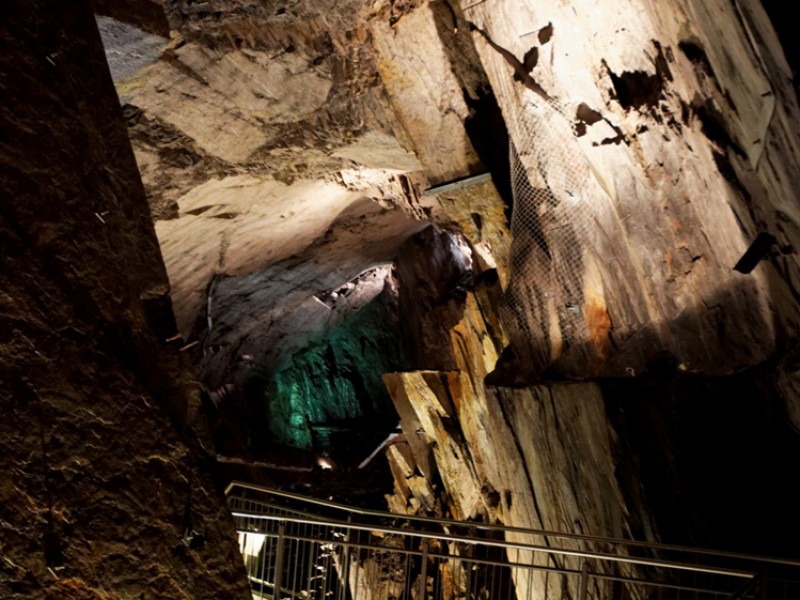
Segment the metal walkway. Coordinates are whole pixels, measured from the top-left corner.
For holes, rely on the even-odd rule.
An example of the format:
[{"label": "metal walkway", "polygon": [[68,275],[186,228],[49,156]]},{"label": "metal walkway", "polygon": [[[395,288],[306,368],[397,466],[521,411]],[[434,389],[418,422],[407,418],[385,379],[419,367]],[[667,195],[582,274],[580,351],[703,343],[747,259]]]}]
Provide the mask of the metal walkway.
[{"label": "metal walkway", "polygon": [[377,511],[363,510],[234,481],[227,489],[228,501],[234,517],[254,600],[620,600],[727,599],[731,600],[800,599],[800,562],[684,547],[447,520],[405,516]]}]

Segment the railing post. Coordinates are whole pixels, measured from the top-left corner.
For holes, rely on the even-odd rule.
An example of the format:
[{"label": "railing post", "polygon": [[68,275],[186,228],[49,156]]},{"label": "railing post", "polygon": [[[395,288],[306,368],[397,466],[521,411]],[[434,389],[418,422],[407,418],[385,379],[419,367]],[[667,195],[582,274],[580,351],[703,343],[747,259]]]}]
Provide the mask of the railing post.
[{"label": "railing post", "polygon": [[[351,534],[349,526],[341,548],[342,548],[342,572],[339,577],[340,587],[340,600],[347,600],[347,593],[350,586],[350,548],[347,542],[350,542]],[[355,599],[358,591],[357,588],[352,590],[351,597]],[[349,514],[347,518],[347,523],[352,523],[352,514]],[[358,570],[358,560],[356,560],[356,567]]]},{"label": "railing post", "polygon": [[423,549],[422,554],[422,560],[420,581],[419,600],[426,600],[427,596],[427,577],[428,555],[428,541],[423,539],[422,544]]},{"label": "railing post", "polygon": [[281,521],[278,526],[278,541],[276,551],[275,576],[274,582],[273,599],[275,600],[279,600],[281,596],[281,591],[283,571],[285,540],[285,532],[286,526],[284,521]]},{"label": "railing post", "polygon": [[582,562],[581,573],[580,577],[579,584],[578,600],[587,600],[588,596],[588,590],[589,568],[588,561],[584,559]]}]

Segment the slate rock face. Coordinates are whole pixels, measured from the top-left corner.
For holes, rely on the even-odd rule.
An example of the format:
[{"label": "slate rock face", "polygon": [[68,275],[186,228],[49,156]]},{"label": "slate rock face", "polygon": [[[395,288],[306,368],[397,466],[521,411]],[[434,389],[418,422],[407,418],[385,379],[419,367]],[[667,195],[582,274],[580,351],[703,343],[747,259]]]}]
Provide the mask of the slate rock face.
[{"label": "slate rock face", "polygon": [[[585,176],[594,182],[587,200],[594,206],[585,238],[562,233],[574,222],[556,223],[544,241],[554,257],[568,243],[581,255],[577,270],[559,273],[558,284],[577,293],[575,303],[550,304],[547,278],[529,277],[513,267],[522,236],[515,230],[508,259],[496,260],[501,281],[508,266],[509,287],[522,285],[531,310],[498,326],[499,299],[491,260],[475,261],[475,286],[458,306],[439,305],[452,340],[436,337],[445,366],[430,362],[417,372],[386,375],[385,379],[400,414],[406,441],[388,456],[397,485],[389,503],[396,512],[447,514],[564,531],[714,545],[766,553],[789,553],[798,522],[791,514],[785,464],[792,464],[800,449],[785,414],[797,421],[796,329],[797,323],[796,260],[798,109],[789,67],[758,2],[721,6],[687,1],[605,6],[509,2],[475,3],[464,17],[517,151],[533,156],[544,140],[517,126],[521,110],[550,98],[557,107],[551,118],[568,120],[547,133],[563,134],[563,145],[577,145]],[[473,226],[461,226],[473,248],[503,248],[497,215],[484,210]],[[732,269],[762,230],[783,239],[748,276]],[[437,198],[438,218],[463,223],[466,195],[448,191]],[[548,183],[548,157],[527,164],[532,181]],[[421,289],[438,284],[436,269],[422,270]],[[737,536],[722,525],[738,519]],[[575,337],[565,343],[567,321]],[[542,592],[551,584],[541,581],[533,585]]]},{"label": "slate rock face", "polygon": [[163,340],[174,333],[166,275],[140,180],[89,3],[27,2],[6,2],[0,10],[0,87],[3,99],[0,109],[0,246],[3,258],[0,276],[0,467],[3,473],[0,489],[0,595],[4,598],[249,598],[232,522],[210,473],[210,460],[197,416],[198,398],[176,349],[165,346]]},{"label": "slate rock face", "polygon": [[[521,216],[513,226],[511,295],[516,309],[507,323],[515,349],[531,374],[548,369],[575,378],[645,372],[648,363],[667,351],[685,371],[726,374],[785,351],[798,332],[797,255],[779,253],[779,247],[793,247],[797,236],[797,159],[800,116],[790,68],[764,10],[758,2],[655,2],[598,7],[591,3],[573,3],[568,11],[558,2],[535,4],[508,1],[478,4],[465,12],[475,28],[475,44],[532,187],[544,187],[548,193],[526,200],[524,188],[517,199]],[[747,276],[732,269],[761,231],[781,238],[766,262]],[[569,164],[581,172],[581,190],[566,190],[555,176],[568,148]],[[521,76],[522,62],[533,46],[538,49],[538,62]],[[547,113],[542,131],[533,131],[531,121],[538,112]],[[535,33],[549,27],[547,41],[541,43]]]}]

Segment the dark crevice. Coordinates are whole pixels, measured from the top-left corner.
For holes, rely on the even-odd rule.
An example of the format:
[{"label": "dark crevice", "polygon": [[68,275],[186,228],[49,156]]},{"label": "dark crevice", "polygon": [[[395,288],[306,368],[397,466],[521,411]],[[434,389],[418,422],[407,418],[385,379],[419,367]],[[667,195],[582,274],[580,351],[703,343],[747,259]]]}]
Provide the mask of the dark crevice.
[{"label": "dark crevice", "polygon": [[[657,52],[653,60],[656,73],[651,74],[641,70],[625,71],[618,75],[611,70],[605,61],[602,61],[611,79],[616,99],[625,110],[638,109],[645,107],[656,108],[661,100],[665,87],[665,82],[674,80],[669,66],[669,62],[659,41],[653,40],[653,44]],[[667,49],[669,57],[672,52]]]},{"label": "dark crevice", "polygon": [[635,504],[650,507],[652,515],[638,515],[639,523],[649,518],[660,524],[659,528],[666,543],[710,545],[728,550],[793,555],[798,523],[784,520],[798,500],[797,492],[786,477],[785,469],[800,452],[800,441],[785,423],[782,410],[777,404],[771,365],[761,365],[729,377],[717,378],[694,375],[673,375],[663,372],[632,380],[607,380],[602,383],[607,413],[619,439],[617,477],[626,497],[639,498]]},{"label": "dark crevice", "polygon": [[539,51],[537,45],[528,50],[525,54],[522,61],[525,71],[530,74],[534,69],[538,63],[539,55]]},{"label": "dark crevice", "polygon": [[612,81],[616,97],[621,106],[626,110],[657,106],[662,93],[662,78],[657,74],[649,74],[643,71],[627,71],[618,76],[609,69],[609,75]]},{"label": "dark crevice", "polygon": [[699,42],[692,40],[686,40],[679,42],[678,47],[690,62],[698,66],[708,77],[716,79],[715,73],[704,49]]},{"label": "dark crevice", "polygon": [[763,0],[762,3],[773,25],[783,47],[785,56],[792,72],[792,79],[798,102],[800,102],[800,37],[797,33],[797,0]]},{"label": "dark crevice", "polygon": [[509,154],[505,149],[509,147],[509,134],[499,106],[491,88],[487,85],[479,98],[467,101],[472,114],[465,120],[465,129],[475,151],[490,173],[496,188],[505,205],[506,220],[510,224],[513,207],[513,194],[511,184]]},{"label": "dark crevice", "polygon": [[601,113],[593,109],[583,102],[576,108],[576,119],[590,126],[604,119]]},{"label": "dark crevice", "polygon": [[[657,76],[663,81],[673,81],[673,76],[669,66],[669,61],[664,50],[659,42],[653,39],[653,44],[657,52],[654,61]],[[671,49],[667,47],[666,52],[667,55],[672,56]]]},{"label": "dark crevice", "polygon": [[445,1],[431,3],[435,23],[452,72],[461,86],[463,97],[471,113],[465,120],[464,127],[474,149],[485,168],[491,175],[496,188],[506,206],[505,214],[509,223],[513,205],[513,197],[510,179],[510,164],[507,149],[509,144],[508,131],[498,103],[484,71],[467,24],[459,8]]},{"label": "dark crevice", "polygon": [[703,102],[702,103],[696,99],[694,103],[694,113],[700,121],[702,130],[706,137],[722,149],[729,149],[742,159],[747,159],[746,155],[740,146],[736,143],[726,127],[724,116],[710,99]]}]

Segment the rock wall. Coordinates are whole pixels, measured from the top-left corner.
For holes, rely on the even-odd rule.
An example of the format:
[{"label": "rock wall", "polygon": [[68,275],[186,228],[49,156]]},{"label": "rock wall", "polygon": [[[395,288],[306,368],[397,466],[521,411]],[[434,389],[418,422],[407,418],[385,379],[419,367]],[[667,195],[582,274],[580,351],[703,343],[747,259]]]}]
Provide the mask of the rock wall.
[{"label": "rock wall", "polygon": [[[782,550],[760,531],[793,531],[769,505],[771,496],[790,498],[779,463],[795,461],[798,445],[784,424],[784,402],[797,422],[797,256],[798,106],[792,71],[759,1],[660,0],[611,2],[343,2],[333,10],[316,2],[244,2],[166,2],[170,22],[181,33],[157,64],[118,86],[167,261],[181,332],[199,341],[196,358],[210,386],[242,382],[273,371],[341,316],[319,299],[373,265],[398,257],[404,325],[418,371],[386,377],[407,437],[388,451],[397,489],[389,504],[397,511],[427,511],[584,533],[729,545],[744,549]],[[776,243],[748,275],[732,269],[760,232],[775,236]],[[471,270],[458,263],[443,231],[468,239]],[[497,185],[484,180],[422,192],[422,188],[478,173],[490,169]],[[505,222],[506,202],[519,214],[526,193],[528,221],[514,219],[513,243]],[[748,521],[737,540],[725,536],[722,515]],[[577,194],[556,167],[563,164],[582,187]],[[245,357],[257,357],[267,366],[254,370]],[[439,226],[406,242],[432,220]],[[518,179],[511,178],[503,161],[517,165]],[[753,441],[740,445],[750,420]],[[721,473],[705,486],[703,470]],[[743,479],[755,491],[737,494]]]},{"label": "rock wall", "polygon": [[[160,61],[117,87],[127,103],[136,153],[158,224],[182,334],[203,342],[197,350],[204,377],[214,386],[249,378],[237,366],[237,354],[274,354],[298,326],[291,314],[312,315],[311,295],[339,285],[376,261],[390,259],[433,209],[420,205],[419,188],[491,169],[503,198],[510,200],[505,130],[543,198],[559,193],[546,162],[568,162],[583,183],[580,211],[531,200],[527,225],[517,218],[511,261],[518,272],[509,290],[505,320],[516,356],[511,380],[529,381],[545,371],[574,378],[642,373],[666,356],[684,371],[725,374],[788,350],[796,336],[796,181],[798,105],[791,71],[764,9],[754,0],[707,3],[667,0],[611,5],[514,2],[364,2],[352,0],[331,11],[312,2],[279,2],[165,3],[172,24],[180,33]],[[776,236],[772,260],[746,275],[731,269],[761,231]],[[363,234],[381,245],[366,261],[352,261]],[[539,103],[546,135],[530,131],[530,110]],[[203,331],[208,303],[218,307],[215,330]],[[287,296],[282,310],[261,310],[266,297]],[[331,238],[335,238],[339,270],[324,263]],[[528,159],[548,145],[553,150],[535,164]],[[214,277],[225,276],[225,286],[209,285]],[[375,228],[353,227],[368,218]],[[285,358],[273,356],[270,369]]]},{"label": "rock wall", "polygon": [[[397,426],[392,404],[382,381],[383,373],[407,369],[409,365],[398,330],[397,307],[391,305],[391,292],[384,292],[365,307],[346,317],[343,323],[328,335],[295,354],[287,365],[276,374],[267,399],[267,415],[261,415],[275,441],[289,446],[314,449],[327,453],[339,463],[355,466]],[[384,285],[390,282],[379,276],[375,284]],[[389,276],[386,270],[378,275]]]},{"label": "rock wall", "polygon": [[[800,458],[800,439],[786,421],[774,363],[763,364],[726,377],[676,373],[668,361],[644,376],[508,387],[492,383],[498,375],[492,371],[507,343],[497,310],[501,293],[494,271],[477,269],[474,285],[460,304],[458,323],[450,329],[449,351],[439,353],[454,362],[447,369],[388,374],[384,379],[397,407],[405,439],[391,447],[387,456],[395,481],[395,491],[386,500],[393,511],[403,514],[445,515],[561,532],[714,547],[753,553],[790,555],[800,524],[791,507],[800,499],[792,488],[791,465]],[[519,598],[528,593],[561,595],[567,582],[542,574],[516,581]],[[580,569],[579,561],[567,558],[554,561],[560,567]],[[601,546],[568,541],[577,549],[602,550]],[[598,597],[615,597],[612,588],[597,588]],[[437,309],[452,319],[453,307],[445,302]],[[607,565],[591,564],[592,571],[614,570]],[[509,560],[532,560],[532,556],[509,556]]]},{"label": "rock wall", "polygon": [[176,347],[165,346],[164,340],[175,333],[166,275],[142,187],[89,2],[59,3],[6,1],[0,9],[0,188],[0,250],[3,256],[0,289],[0,467],[4,473],[0,487],[0,595],[4,598],[250,598],[232,523],[210,471],[212,464],[196,391]]},{"label": "rock wall", "polygon": [[[510,2],[474,3],[456,19],[467,23],[518,154],[533,156],[546,143],[554,153],[527,165],[529,178],[548,186],[551,201],[557,201],[557,181],[548,180],[548,158],[566,147],[588,182],[589,220],[581,227],[566,214],[542,239],[554,257],[539,278],[515,267],[528,247],[517,222],[509,255],[476,262],[474,288],[459,305],[418,303],[419,318],[449,325],[449,351],[441,351],[442,334],[418,341],[434,357],[433,370],[387,375],[386,381],[402,419],[406,440],[387,454],[397,484],[388,501],[394,511],[445,514],[576,533],[710,545],[768,554],[789,553],[798,524],[789,505],[797,500],[787,483],[800,443],[785,414],[796,417],[795,345],[797,314],[795,237],[798,128],[797,101],[788,65],[759,4],[670,3],[600,6]],[[477,256],[504,245],[496,211],[481,211],[478,229],[462,211],[474,189],[441,193],[434,202],[440,223],[461,224]],[[751,274],[732,270],[761,230],[780,240]],[[529,135],[525,110],[542,104],[552,112],[548,139]],[[579,256],[572,269],[549,275],[568,250]],[[513,319],[501,310],[516,295],[527,305]],[[509,290],[501,302],[497,284],[510,262]],[[482,190],[484,206],[499,206],[497,192]],[[557,584],[544,578],[531,585],[558,593]],[[419,273],[399,283],[420,288]],[[566,302],[554,305],[548,298],[567,291]],[[565,377],[590,381],[558,384]]]},{"label": "rock wall", "polygon": [[[507,342],[497,312],[501,291],[495,271],[477,269],[474,286],[462,299],[458,321],[451,329],[449,343],[453,364],[447,371],[423,371],[385,375],[385,380],[400,415],[406,441],[395,445],[387,455],[395,480],[395,493],[387,499],[391,508],[399,513],[447,515],[464,520],[476,519],[529,528],[621,537],[643,537],[641,528],[631,515],[615,468],[616,434],[606,415],[603,393],[592,383],[539,386],[518,389],[490,387],[484,384]],[[543,593],[561,594],[563,582],[540,573],[530,579],[526,576],[516,581],[518,594]],[[559,567],[580,568],[577,562],[565,560]],[[514,560],[532,560],[530,556],[508,556]]]},{"label": "rock wall", "polygon": [[[531,206],[529,220],[516,222],[512,259],[524,277],[511,285],[510,298],[518,313],[508,320],[515,347],[528,372],[541,372],[549,366],[566,375],[642,373],[657,354],[669,351],[683,370],[721,374],[760,362],[792,345],[797,329],[796,259],[798,107],[789,67],[764,10],[758,2],[662,2],[571,5],[568,11],[560,4],[507,2],[477,4],[464,13],[520,157],[537,152],[529,121],[538,109],[550,121],[553,134],[537,143],[553,147],[527,174],[538,168],[555,203]],[[573,209],[558,206],[570,201],[549,176],[566,147],[585,186]],[[760,231],[778,237],[771,261],[746,275],[732,269]],[[550,257],[536,267],[536,248],[525,240],[535,235]],[[559,223],[547,229],[548,211],[561,215]],[[569,253],[577,255],[555,274]],[[537,233],[536,218],[546,229]]]}]

